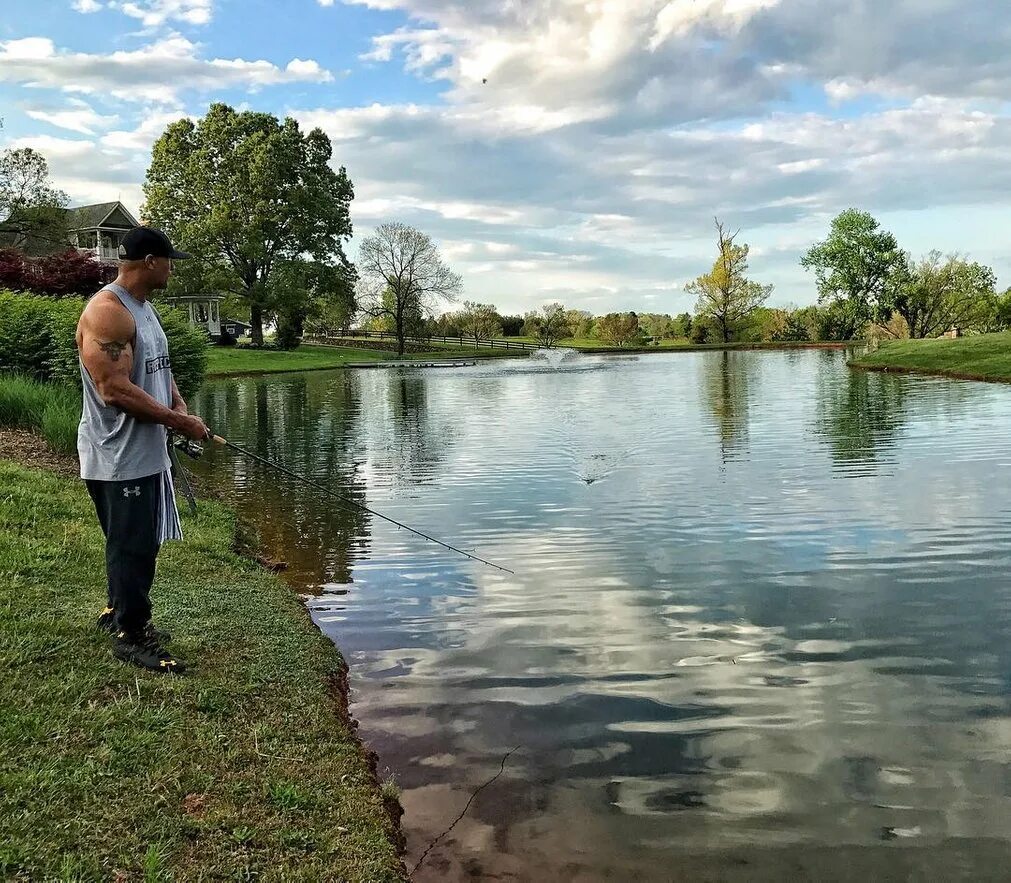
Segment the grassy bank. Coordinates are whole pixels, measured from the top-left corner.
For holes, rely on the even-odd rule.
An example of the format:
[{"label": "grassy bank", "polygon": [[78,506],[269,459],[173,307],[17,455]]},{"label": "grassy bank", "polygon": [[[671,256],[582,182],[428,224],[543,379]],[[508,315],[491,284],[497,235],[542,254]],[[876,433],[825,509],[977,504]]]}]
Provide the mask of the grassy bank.
[{"label": "grassy bank", "polygon": [[953,339],[912,340],[886,342],[875,352],[865,354],[850,363],[854,367],[876,370],[920,373],[957,378],[990,381],[1011,382],[1011,331],[997,334],[979,335]]},{"label": "grassy bank", "polygon": [[390,357],[389,353],[365,349],[338,348],[304,345],[293,351],[239,349],[232,347],[211,347],[208,352],[207,378],[255,374],[327,369],[342,367],[350,362],[381,361]]},{"label": "grassy bank", "polygon": [[286,879],[397,880],[403,876],[389,836],[393,830],[365,755],[339,702],[341,662],[333,646],[315,629],[295,595],[274,577],[233,552],[236,524],[226,509],[204,503],[197,518],[183,517],[187,540],[166,546],[153,592],[157,623],[174,634],[173,646],[192,668],[181,677],[155,676],[115,661],[93,623],[105,596],[102,537],[81,483],[0,461],[0,702],[0,878],[52,880]]},{"label": "grassy bank", "polygon": [[[391,361],[398,360],[395,352],[372,349],[304,344],[294,351],[257,350],[216,347],[210,349],[207,375],[209,379],[234,376],[340,368],[352,363]],[[442,345],[433,343],[430,351],[404,354],[404,361],[447,358],[488,358],[523,354]]]},{"label": "grassy bank", "polygon": [[81,412],[81,392],[74,387],[40,382],[20,375],[0,375],[0,427],[34,430],[43,435],[54,449],[61,453],[69,454],[76,452],[77,430]]}]

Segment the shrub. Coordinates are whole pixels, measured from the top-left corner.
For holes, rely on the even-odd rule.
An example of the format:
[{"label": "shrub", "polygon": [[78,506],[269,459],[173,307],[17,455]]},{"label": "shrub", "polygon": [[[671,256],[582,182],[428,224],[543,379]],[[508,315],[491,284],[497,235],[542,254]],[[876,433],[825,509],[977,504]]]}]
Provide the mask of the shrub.
[{"label": "shrub", "polygon": [[[77,298],[56,299],[34,295],[0,291],[0,373],[27,375],[37,380],[80,385],[80,378],[74,332],[85,302]],[[168,338],[173,374],[183,396],[192,395],[202,383],[207,363],[207,334],[201,330],[193,328],[184,314],[176,310],[167,309],[159,313]]]},{"label": "shrub", "polygon": [[185,313],[177,309],[167,309],[159,308],[159,315],[169,343],[169,352],[172,364],[172,372],[181,393],[185,399],[194,394],[203,382],[208,358],[208,336],[205,331],[191,326]]},{"label": "shrub", "polygon": [[275,345],[277,349],[284,350],[294,350],[299,346],[300,340],[300,333],[296,323],[292,321],[289,317],[282,315],[278,320],[275,338]]},{"label": "shrub", "polygon": [[53,337],[50,308],[53,302],[33,295],[18,295],[3,292],[0,296],[0,372],[21,373],[40,379],[45,379],[50,369],[49,362],[54,354]]},{"label": "shrub", "polygon": [[64,251],[35,258],[29,257],[17,249],[5,248],[0,251],[0,286],[7,288],[56,297],[90,296],[115,276],[115,268],[98,263],[93,257],[69,248]]},{"label": "shrub", "polygon": [[704,344],[710,341],[710,330],[707,324],[702,319],[696,319],[691,326],[690,335],[690,339],[693,344]]}]

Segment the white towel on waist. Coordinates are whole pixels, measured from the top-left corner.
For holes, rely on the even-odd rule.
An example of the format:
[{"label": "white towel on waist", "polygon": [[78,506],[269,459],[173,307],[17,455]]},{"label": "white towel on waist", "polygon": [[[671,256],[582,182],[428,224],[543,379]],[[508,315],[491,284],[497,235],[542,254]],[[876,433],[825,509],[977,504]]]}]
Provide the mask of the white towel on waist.
[{"label": "white towel on waist", "polygon": [[158,519],[158,533],[159,543],[163,543],[169,540],[182,540],[183,536],[172,478],[171,470],[165,470],[162,474]]}]

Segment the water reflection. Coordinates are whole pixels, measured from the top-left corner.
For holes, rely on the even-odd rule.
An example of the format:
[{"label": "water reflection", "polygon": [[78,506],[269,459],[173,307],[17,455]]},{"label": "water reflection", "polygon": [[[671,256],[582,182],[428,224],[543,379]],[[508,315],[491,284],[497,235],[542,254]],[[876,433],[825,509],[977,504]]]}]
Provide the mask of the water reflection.
[{"label": "water reflection", "polygon": [[894,441],[906,418],[905,401],[908,384],[897,376],[876,372],[852,371],[841,381],[831,361],[825,361],[818,372],[818,409],[816,431],[826,439],[831,448],[834,464],[855,475],[868,474],[851,468],[855,465],[891,464]]},{"label": "water reflection", "polygon": [[503,773],[426,860],[416,879],[710,879],[994,877],[1011,855],[1011,592],[1003,575],[1011,562],[1011,488],[994,479],[1010,466],[1011,389],[850,373],[836,352],[680,354],[620,362],[584,357],[557,370],[517,363],[440,371],[339,373],[210,386],[200,407],[234,436],[359,494],[366,504],[517,569],[515,577],[489,570],[375,521],[331,510],[329,504],[234,460],[211,464],[284,549],[305,548],[295,584],[333,581],[312,605],[315,619],[349,657],[362,730],[402,788],[412,860],[451,822],[512,749]]},{"label": "water reflection", "polygon": [[[319,477],[337,492],[357,503],[366,504],[366,480],[355,441],[360,402],[354,375],[345,374],[318,384],[304,375],[254,379],[207,385],[193,404],[216,432],[266,458],[278,461],[299,472]],[[370,543],[370,515],[353,505],[344,507],[335,501],[309,492],[302,486],[227,450],[209,449],[199,469],[202,476],[231,498],[242,516],[255,524],[263,544],[291,567],[294,578],[313,582],[350,582],[354,562],[368,554]]]},{"label": "water reflection", "polygon": [[705,400],[718,432],[721,463],[747,453],[749,408],[751,399],[749,393],[750,373],[756,364],[754,358],[748,353],[725,351],[709,354],[703,361]]}]

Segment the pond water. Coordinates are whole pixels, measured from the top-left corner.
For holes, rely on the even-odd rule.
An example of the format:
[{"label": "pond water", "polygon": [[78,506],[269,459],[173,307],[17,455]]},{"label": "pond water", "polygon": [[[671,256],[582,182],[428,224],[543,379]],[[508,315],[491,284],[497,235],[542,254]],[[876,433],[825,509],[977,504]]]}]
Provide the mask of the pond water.
[{"label": "pond water", "polygon": [[310,592],[313,618],[346,654],[362,734],[403,791],[409,869],[467,807],[464,817],[425,855],[417,880],[908,879],[1003,878],[1011,858],[1011,481],[1011,388],[848,371],[842,352],[809,351],[654,355],[489,362],[466,368],[339,371],[232,380],[208,385],[193,404],[219,434],[333,486],[356,501],[516,571],[512,576],[468,560],[360,511],[351,510],[220,448],[197,465],[255,523],[299,590]]}]

